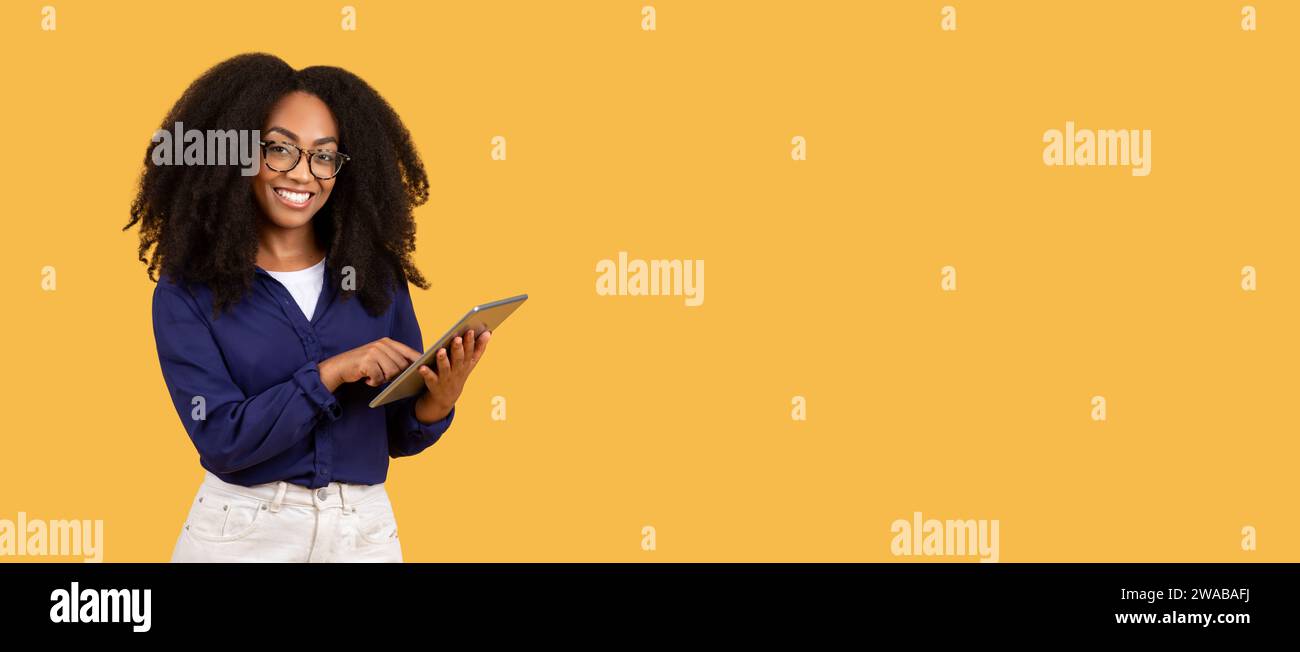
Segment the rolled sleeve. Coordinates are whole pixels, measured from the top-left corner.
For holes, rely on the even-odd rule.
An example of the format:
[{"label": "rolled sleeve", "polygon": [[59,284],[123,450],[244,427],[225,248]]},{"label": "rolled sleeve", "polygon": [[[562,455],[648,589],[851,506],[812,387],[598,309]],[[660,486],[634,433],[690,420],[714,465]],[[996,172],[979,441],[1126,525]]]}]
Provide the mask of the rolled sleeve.
[{"label": "rolled sleeve", "polygon": [[398,408],[403,416],[400,424],[390,424],[389,433],[389,454],[394,458],[418,454],[436,443],[449,428],[455,416],[455,405],[443,419],[427,424],[420,421],[415,414],[415,399],[407,398],[406,405]]},{"label": "rolled sleeve", "polygon": [[320,377],[318,363],[314,362],[309,362],[295,372],[293,378],[306,395],[308,399],[320,409],[324,415],[332,421],[338,420],[342,415],[342,408],[334,394],[324,385]]},{"label": "rolled sleeve", "polygon": [[411,408],[408,412],[411,426],[410,432],[418,437],[432,440],[431,443],[441,436],[450,426],[453,420],[455,412],[455,406],[453,406],[446,416],[442,419],[431,423],[426,424],[420,421],[415,415],[414,402],[412,401]]}]

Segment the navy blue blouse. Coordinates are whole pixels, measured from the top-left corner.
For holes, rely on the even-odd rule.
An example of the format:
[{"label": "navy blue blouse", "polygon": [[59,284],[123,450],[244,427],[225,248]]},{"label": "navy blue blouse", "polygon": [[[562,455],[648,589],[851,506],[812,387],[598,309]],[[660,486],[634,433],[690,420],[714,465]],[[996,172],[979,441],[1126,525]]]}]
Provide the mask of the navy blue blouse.
[{"label": "navy blue blouse", "polygon": [[331,264],[326,259],[325,280],[312,320],[308,321],[286,287],[258,266],[251,293],[213,320],[211,291],[203,284],[191,284],[195,297],[163,274],[153,295],[153,326],[163,377],[182,423],[199,454],[200,465],[227,482],[246,486],[282,480],[311,488],[323,487],[332,481],[373,485],[385,481],[390,457],[415,455],[435,443],[451,424],[456,408],[438,422],[423,425],[414,415],[415,396],[371,409],[368,404],[380,390],[362,382],[344,383],[332,394],[321,381],[317,362],[386,336],[423,352],[421,335],[406,282],[400,282],[390,307],[377,317],[367,313],[357,296],[342,300]]}]

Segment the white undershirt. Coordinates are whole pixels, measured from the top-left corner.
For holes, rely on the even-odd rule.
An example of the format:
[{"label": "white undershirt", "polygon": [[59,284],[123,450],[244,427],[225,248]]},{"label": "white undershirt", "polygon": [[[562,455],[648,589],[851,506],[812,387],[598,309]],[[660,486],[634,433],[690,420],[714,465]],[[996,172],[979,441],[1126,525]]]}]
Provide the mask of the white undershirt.
[{"label": "white undershirt", "polygon": [[290,271],[265,271],[286,287],[306,317],[310,321],[314,312],[319,296],[323,287],[325,258],[311,267],[300,270]]}]

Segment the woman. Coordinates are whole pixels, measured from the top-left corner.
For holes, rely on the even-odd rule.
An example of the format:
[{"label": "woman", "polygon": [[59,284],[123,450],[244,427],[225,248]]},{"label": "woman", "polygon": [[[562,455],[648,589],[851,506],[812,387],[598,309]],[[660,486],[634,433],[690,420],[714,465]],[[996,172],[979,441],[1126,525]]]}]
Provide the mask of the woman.
[{"label": "woman", "polygon": [[233,165],[158,165],[149,153],[127,227],[140,226],[139,257],[154,280],[153,325],[163,375],[172,399],[206,472],[174,548],[172,561],[402,561],[395,517],[384,487],[389,458],[414,455],[435,443],[450,426],[465,382],[485,351],[491,334],[467,332],[437,357],[437,369],[419,368],[428,391],[372,410],[367,405],[383,385],[419,357],[422,343],[407,284],[429,287],[410,259],[416,237],[412,209],[428,200],[428,178],[408,132],[392,108],[365,82],[343,69],[319,66],[296,70],[270,54],[247,54],[219,63],[192,84],[171,110],[162,127],[258,135],[256,177]]}]

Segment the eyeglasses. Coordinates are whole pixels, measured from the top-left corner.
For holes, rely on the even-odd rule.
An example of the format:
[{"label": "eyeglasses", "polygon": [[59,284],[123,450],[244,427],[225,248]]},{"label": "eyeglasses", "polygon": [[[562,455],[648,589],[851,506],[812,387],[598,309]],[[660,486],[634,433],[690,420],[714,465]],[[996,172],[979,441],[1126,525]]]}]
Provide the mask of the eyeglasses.
[{"label": "eyeglasses", "polygon": [[285,141],[259,141],[262,146],[264,161],[268,168],[278,172],[290,172],[300,163],[304,152],[309,155],[309,170],[314,177],[323,180],[331,179],[337,175],[346,161],[350,160],[349,156],[333,150],[306,150]]}]

